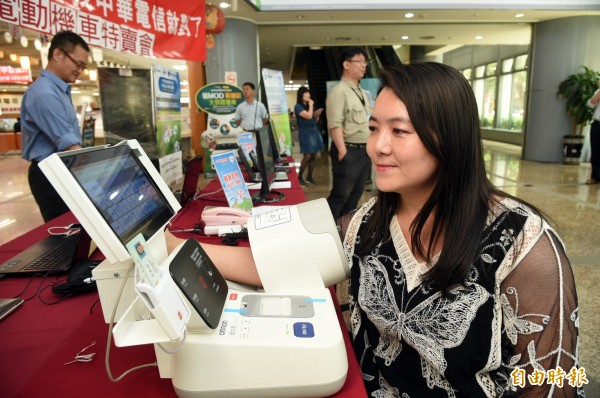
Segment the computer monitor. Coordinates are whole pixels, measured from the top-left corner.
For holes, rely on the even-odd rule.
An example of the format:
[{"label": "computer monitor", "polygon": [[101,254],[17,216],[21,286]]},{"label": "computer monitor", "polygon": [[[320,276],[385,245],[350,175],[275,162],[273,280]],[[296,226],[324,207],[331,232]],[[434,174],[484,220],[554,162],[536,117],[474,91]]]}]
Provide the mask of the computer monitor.
[{"label": "computer monitor", "polygon": [[136,139],[109,146],[95,147],[53,154],[40,163],[40,168],[110,263],[126,261],[131,258],[124,245],[141,232],[157,260],[166,256],[166,245],[164,241],[164,227],[181,207],[172,193]]},{"label": "computer monitor", "polygon": [[285,163],[285,159],[281,158],[282,151],[280,147],[279,148],[279,143],[275,134],[274,122],[271,120],[269,124],[269,138],[271,142],[271,147],[273,151],[274,163],[279,164]]},{"label": "computer monitor", "polygon": [[282,200],[284,196],[283,193],[275,191],[271,191],[271,186],[275,179],[276,175],[273,152],[269,135],[270,126],[267,125],[262,127],[255,132],[256,150],[257,159],[259,171],[261,175],[261,187],[259,193],[253,196],[253,201],[260,202],[273,202]]},{"label": "computer monitor", "polygon": [[[258,168],[254,169],[242,148],[238,148],[238,155],[241,165],[242,163],[243,170],[245,170],[249,177],[250,181],[253,181],[253,177],[257,172],[258,174]],[[251,154],[255,154],[254,150]]]},{"label": "computer monitor", "polygon": [[180,203],[182,207],[186,205],[189,201],[193,200],[196,193],[199,180],[200,176],[202,172],[202,155],[198,155],[193,159],[188,162],[186,170],[181,194]]}]

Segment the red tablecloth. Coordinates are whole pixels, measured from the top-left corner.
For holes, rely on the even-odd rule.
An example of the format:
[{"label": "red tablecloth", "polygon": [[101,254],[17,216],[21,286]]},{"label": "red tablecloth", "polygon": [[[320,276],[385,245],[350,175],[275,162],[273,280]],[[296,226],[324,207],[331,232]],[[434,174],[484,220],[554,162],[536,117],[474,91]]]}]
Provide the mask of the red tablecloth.
[{"label": "red tablecloth", "polygon": [[[21,297],[27,299],[23,306],[0,323],[0,397],[66,397],[81,396],[104,397],[138,396],[149,397],[169,397],[175,395],[170,379],[160,379],[156,366],[133,372],[117,383],[112,383],[107,376],[104,364],[108,327],[104,322],[97,292],[90,293],[65,299],[51,306],[43,302],[53,302],[60,298],[52,293],[49,285],[66,277],[36,278],[10,276],[0,281],[0,297]],[[150,345],[122,348],[117,348],[113,345],[111,351],[111,370],[115,378],[134,366],[155,362],[154,348]],[[47,230],[49,226],[65,226],[77,221],[70,212],[0,247],[0,263],[48,235]],[[200,221],[200,214],[205,205],[226,205],[223,192],[203,196],[200,200],[193,201],[177,215],[173,222],[173,230],[191,228]],[[354,398],[366,396],[360,372],[339,310],[338,314],[348,352],[349,370],[345,386],[334,396]],[[296,180],[291,189],[284,190],[286,196],[281,205],[302,203],[306,198]],[[91,362],[76,362],[66,366],[85,347],[94,344],[82,354],[96,353]],[[218,242],[219,238],[190,234],[174,233],[182,238],[195,237],[206,242]],[[213,181],[206,186],[203,192],[208,193],[219,190],[218,182]],[[96,254],[95,258],[101,258],[101,254]]]}]

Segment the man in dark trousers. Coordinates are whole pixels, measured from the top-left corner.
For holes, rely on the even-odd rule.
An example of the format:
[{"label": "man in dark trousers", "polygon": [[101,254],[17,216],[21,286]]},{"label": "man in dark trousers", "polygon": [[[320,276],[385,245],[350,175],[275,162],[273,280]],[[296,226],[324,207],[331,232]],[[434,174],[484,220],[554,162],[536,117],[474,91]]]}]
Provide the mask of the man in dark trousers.
[{"label": "man in dark trousers", "polygon": [[326,99],[326,109],[327,123],[332,142],[330,152],[332,164],[333,183],[332,188],[327,200],[333,215],[335,219],[356,209],[363,192],[371,170],[371,163],[366,150],[366,143],[370,132],[368,119],[372,110],[368,95],[360,86],[360,79],[364,77],[367,64],[365,52],[359,47],[348,47],[341,52],[339,61],[343,71],[341,81],[332,88]]},{"label": "man in dark trousers", "polygon": [[24,94],[21,110],[21,120],[23,151],[23,158],[31,162],[28,174],[28,179],[31,191],[39,207],[43,218],[46,222],[68,211],[69,209],[40,169],[38,163],[53,153],[81,148],[82,138],[75,111],[72,104],[70,83],[74,83],[78,77],[87,67],[87,62],[90,50],[85,41],[78,34],[68,31],[64,31],[54,35],[49,50],[47,67]]}]

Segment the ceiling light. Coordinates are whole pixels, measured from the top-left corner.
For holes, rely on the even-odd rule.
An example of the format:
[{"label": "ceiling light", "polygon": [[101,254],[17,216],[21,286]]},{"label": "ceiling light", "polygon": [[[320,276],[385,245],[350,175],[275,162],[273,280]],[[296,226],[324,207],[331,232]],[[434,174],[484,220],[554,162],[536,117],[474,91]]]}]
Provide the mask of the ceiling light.
[{"label": "ceiling light", "polygon": [[405,35],[404,35],[400,38],[403,40],[408,40],[409,38],[409,36]]},{"label": "ceiling light", "polygon": [[27,37],[23,36],[21,36],[20,40],[20,44],[25,48],[27,48],[29,43]]},{"label": "ceiling light", "polygon": [[232,6],[227,2],[220,2],[219,5],[220,8],[226,9]]},{"label": "ceiling light", "polygon": [[404,15],[406,19],[407,18],[413,18],[414,16],[414,14],[410,12],[409,12]]},{"label": "ceiling light", "polygon": [[37,39],[34,39],[34,48],[39,51],[41,49],[42,45],[41,40],[39,38],[35,38]]},{"label": "ceiling light", "polygon": [[483,38],[484,37],[480,35],[476,35],[478,36],[475,36],[475,40],[482,40]]},{"label": "ceiling light", "polygon": [[5,42],[9,44],[12,43],[13,39],[13,37],[11,33],[9,31],[5,31],[2,36]]},{"label": "ceiling light", "polygon": [[17,54],[11,53],[9,57],[11,58],[9,59],[13,62],[15,62],[19,59],[18,58]]},{"label": "ceiling light", "polygon": [[91,81],[96,81],[97,79],[97,70],[95,69],[91,69],[93,70],[89,70],[89,77]]},{"label": "ceiling light", "polygon": [[4,58],[5,54],[4,51],[0,50],[0,58]]},{"label": "ceiling light", "polygon": [[525,14],[523,13],[519,13],[515,14],[516,19],[517,18],[521,18],[525,16]]},{"label": "ceiling light", "polygon": [[20,62],[21,68],[25,69],[30,70],[31,68],[30,60],[28,56],[21,56],[20,58]]}]

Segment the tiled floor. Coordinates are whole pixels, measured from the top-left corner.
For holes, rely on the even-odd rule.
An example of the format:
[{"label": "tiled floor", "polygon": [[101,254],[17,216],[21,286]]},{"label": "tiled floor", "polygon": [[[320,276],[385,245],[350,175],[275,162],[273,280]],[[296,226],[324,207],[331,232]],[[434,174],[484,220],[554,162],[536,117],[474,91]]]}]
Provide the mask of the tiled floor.
[{"label": "tiled floor", "polygon": [[[587,397],[600,397],[600,344],[600,295],[599,291],[600,281],[600,185],[587,186],[582,183],[588,178],[590,170],[589,164],[574,166],[529,162],[520,159],[520,148],[486,141],[486,160],[489,176],[494,184],[509,193],[522,198],[538,206],[551,217],[566,246],[576,277],[580,309],[580,357],[590,383],[586,389]],[[15,153],[6,157],[0,155],[0,245],[42,223],[42,218],[29,190],[27,179],[28,164]],[[328,155],[322,153],[318,158],[314,178],[318,184],[306,186],[305,191],[308,200],[327,196],[330,188],[330,172]],[[302,156],[296,152],[293,157],[299,162]],[[366,191],[363,200],[374,193]]]}]

